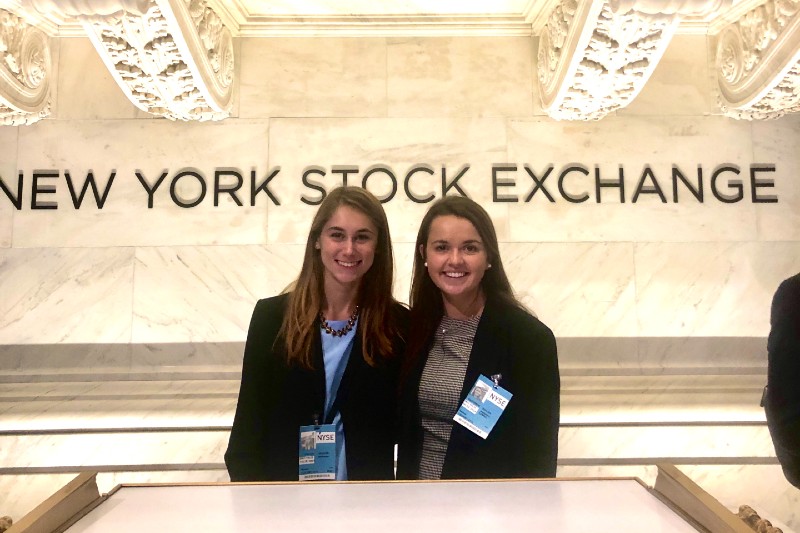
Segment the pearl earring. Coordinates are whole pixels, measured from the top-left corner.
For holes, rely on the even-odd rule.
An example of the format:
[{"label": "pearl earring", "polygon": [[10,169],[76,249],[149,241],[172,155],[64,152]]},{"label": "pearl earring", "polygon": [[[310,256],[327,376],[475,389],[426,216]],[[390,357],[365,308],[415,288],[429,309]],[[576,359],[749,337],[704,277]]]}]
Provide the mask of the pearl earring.
[{"label": "pearl earring", "polygon": [[492,267],[493,266],[489,263],[488,265],[487,263],[487,269],[491,269]]},{"label": "pearl earring", "polygon": [[427,268],[428,267],[428,263],[426,262],[424,262],[424,266]]}]

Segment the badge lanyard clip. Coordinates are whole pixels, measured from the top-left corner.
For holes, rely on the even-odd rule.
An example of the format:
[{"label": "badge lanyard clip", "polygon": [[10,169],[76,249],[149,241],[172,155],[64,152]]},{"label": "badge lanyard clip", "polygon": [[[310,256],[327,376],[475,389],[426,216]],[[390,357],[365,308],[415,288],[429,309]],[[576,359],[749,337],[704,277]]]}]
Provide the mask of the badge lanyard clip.
[{"label": "badge lanyard clip", "polygon": [[494,386],[495,390],[498,386],[499,388],[499,382],[501,378],[502,380],[502,374],[498,373],[490,376],[490,378],[494,384]]}]

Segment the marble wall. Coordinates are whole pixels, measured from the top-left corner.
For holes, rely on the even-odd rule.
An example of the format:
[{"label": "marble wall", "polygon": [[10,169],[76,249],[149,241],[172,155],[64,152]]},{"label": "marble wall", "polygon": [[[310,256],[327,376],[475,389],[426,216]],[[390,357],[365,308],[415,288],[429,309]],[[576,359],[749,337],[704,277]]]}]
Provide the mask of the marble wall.
[{"label": "marble wall", "polygon": [[[45,382],[187,379],[229,379],[223,407],[182,408],[144,402],[144,412],[165,411],[221,428],[230,422],[243,341],[254,301],[281,291],[297,273],[313,208],[300,199],[319,195],[302,183],[303,170],[315,165],[326,172],[312,178],[328,190],[341,182],[341,167],[351,167],[350,183],[360,184],[369,168],[389,167],[400,181],[396,196],[385,204],[395,245],[397,299],[407,301],[414,236],[426,206],[408,199],[402,180],[415,166],[425,165],[410,181],[412,194],[442,196],[443,171],[447,184],[463,172],[456,184],[486,207],[497,225],[505,266],[521,299],[556,332],[565,382],[562,441],[568,474],[614,455],[645,462],[647,457],[696,456],[702,434],[677,432],[670,438],[689,439],[677,448],[632,452],[606,435],[603,449],[592,448],[595,424],[704,421],[727,420],[750,445],[728,458],[736,465],[757,454],[774,460],[757,401],[765,376],[770,300],[780,281],[800,270],[800,117],[788,116],[772,122],[740,122],[717,115],[705,36],[678,35],[637,101],[615,115],[592,123],[556,122],[542,114],[535,82],[536,42],[528,38],[242,39],[237,44],[239,62],[234,117],[218,123],[175,123],[145,116],[124,98],[87,40],[69,37],[54,43],[58,75],[53,116],[29,127],[0,127],[0,178],[16,193],[18,171],[24,173],[21,210],[0,193],[0,388],[0,415],[18,431],[58,427],[59,416],[32,428],[17,400],[55,393],[8,388]],[[237,198],[223,192],[215,205],[214,182],[216,170],[239,172],[243,182]],[[675,166],[694,184],[701,167],[704,181],[703,203],[682,186],[674,202],[671,175]],[[90,190],[78,209],[73,199],[91,171],[101,192],[115,175],[101,209]],[[712,175],[721,165],[741,170],[719,174],[717,192],[724,197],[743,187],[742,201],[726,203],[712,192]],[[263,192],[251,203],[251,174],[258,184],[277,171],[269,187],[279,205]],[[625,172],[625,191],[603,186],[598,203],[594,172],[609,182]],[[392,186],[385,173],[375,172],[367,186],[377,194],[388,194]],[[19,475],[36,460],[3,458],[6,474]],[[34,171],[55,174],[39,180],[36,204],[57,203],[57,209],[32,209]],[[591,197],[583,203],[570,203],[558,190],[558,175],[577,165],[563,184],[567,195]],[[208,452],[181,461],[219,462],[220,435]],[[46,463],[65,471],[84,461],[81,457]],[[88,409],[94,416],[76,417],[73,430],[105,416]],[[762,185],[753,192],[750,167],[767,168],[756,173]],[[551,175],[542,182],[554,201],[534,186],[551,166]],[[208,187],[196,208],[180,207],[201,196],[200,180]],[[645,193],[632,202],[638,183],[646,174]],[[754,203],[753,196],[777,196],[777,203]],[[164,172],[165,178],[149,199],[148,190]],[[649,442],[668,442],[663,433],[651,433]],[[222,173],[223,188],[235,183],[235,176]],[[662,187],[666,203],[654,191],[653,178]],[[633,438],[616,430],[620,444]],[[493,201],[494,193],[517,201]],[[33,410],[47,412],[46,401]]]},{"label": "marble wall", "polygon": [[[535,46],[528,38],[421,39],[244,39],[240,44],[237,116],[219,123],[185,124],[141,117],[121,95],[87,40],[63,39],[59,44],[59,78],[54,118],[25,128],[2,128],[0,174],[15,193],[17,172],[23,172],[22,210],[0,196],[0,258],[3,274],[0,334],[2,344],[207,342],[242,341],[253,300],[279,291],[293,278],[313,207],[300,201],[320,194],[302,183],[303,170],[316,165],[327,174],[310,178],[328,189],[343,181],[336,168],[351,167],[350,182],[359,184],[370,167],[389,167],[398,178],[398,193],[386,206],[397,250],[396,297],[406,301],[412,241],[426,205],[412,202],[403,191],[403,179],[414,166],[425,165],[409,182],[414,196],[442,196],[442,173],[468,194],[484,204],[495,220],[509,271],[521,298],[561,337],[765,337],[771,295],[779,281],[800,269],[800,186],[796,178],[800,164],[794,145],[800,130],[795,116],[758,124],[716,117],[705,65],[705,38],[679,36],[637,102],[617,115],[592,123],[555,122],[540,113],[533,77]],[[230,194],[214,195],[215,170],[236,169],[242,177],[239,206]],[[682,184],[675,203],[671,177],[674,166],[696,184],[698,168],[704,173],[704,199],[701,203]],[[78,191],[90,171],[107,196],[101,210],[90,190],[76,209],[69,180]],[[744,198],[732,204],[719,200],[711,186],[713,172],[721,165],[739,168],[741,174],[722,173],[714,190],[730,195],[741,180]],[[392,183],[383,172],[372,174],[367,185],[378,194],[389,194]],[[565,194],[589,200],[574,204],[559,194],[558,174],[576,165],[585,169],[564,179]],[[280,205],[262,191],[250,202],[251,174],[259,184],[276,171],[268,187]],[[35,171],[50,171],[54,176],[40,179],[36,204],[57,204],[57,209],[32,209]],[[625,191],[604,186],[597,201],[595,173],[608,182],[625,173]],[[768,167],[756,176],[767,183],[752,192],[750,166]],[[208,189],[197,207],[182,207],[201,195],[200,182],[199,175]],[[652,169],[636,202],[632,201],[646,168]],[[752,195],[777,197],[778,203],[754,203]],[[550,167],[552,172],[538,191],[531,174],[541,178]],[[167,175],[149,199],[148,190],[163,173]],[[652,191],[657,180],[666,202]],[[220,178],[224,187],[234,182],[230,175]],[[515,168],[492,173],[498,164]],[[495,194],[514,201],[492,201]]]}]

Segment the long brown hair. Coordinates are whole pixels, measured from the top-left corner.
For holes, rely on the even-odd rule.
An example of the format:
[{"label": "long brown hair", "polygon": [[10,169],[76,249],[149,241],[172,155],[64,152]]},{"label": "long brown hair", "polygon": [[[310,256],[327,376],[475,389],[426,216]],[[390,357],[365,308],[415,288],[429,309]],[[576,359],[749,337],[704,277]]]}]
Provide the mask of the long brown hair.
[{"label": "long brown hair", "polygon": [[410,296],[411,318],[411,328],[408,345],[408,362],[418,357],[432,339],[436,328],[444,314],[444,306],[442,294],[429,275],[425,263],[424,251],[427,244],[432,223],[437,217],[450,215],[464,219],[470,222],[479,234],[487,253],[487,259],[491,267],[485,271],[480,284],[487,301],[500,301],[518,307],[523,307],[516,298],[503,266],[499,251],[499,245],[494,226],[488,213],[477,203],[469,198],[461,196],[452,196],[442,198],[433,203],[421,222],[415,245],[414,263]]},{"label": "long brown hair", "polygon": [[288,363],[311,369],[313,365],[312,351],[316,331],[319,327],[318,317],[324,301],[323,266],[320,254],[315,245],[325,225],[340,206],[348,206],[362,213],[370,219],[377,231],[377,241],[373,264],[361,279],[357,296],[359,308],[359,327],[362,343],[362,356],[370,366],[378,365],[378,355],[393,357],[391,340],[399,333],[391,310],[395,301],[392,295],[393,271],[393,253],[388,221],[382,206],[375,196],[360,187],[339,187],[329,192],[314,216],[308,236],[302,268],[297,279],[290,287],[289,299],[278,337],[285,344]]}]

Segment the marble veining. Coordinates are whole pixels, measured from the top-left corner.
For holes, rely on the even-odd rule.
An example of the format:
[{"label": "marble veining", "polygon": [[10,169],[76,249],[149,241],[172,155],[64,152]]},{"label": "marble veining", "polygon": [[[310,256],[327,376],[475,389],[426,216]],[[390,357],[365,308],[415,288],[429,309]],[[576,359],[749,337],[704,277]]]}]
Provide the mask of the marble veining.
[{"label": "marble veining", "polygon": [[738,426],[643,426],[632,427],[563,427],[559,433],[559,459],[566,462],[573,458],[590,459],[638,459],[679,458],[690,457],[702,463],[704,459],[728,458],[735,462],[740,457],[774,457],[774,450],[766,425]]},{"label": "marble veining", "polygon": [[71,431],[77,433],[90,430],[108,431],[137,429],[228,428],[232,422],[240,380],[214,380],[65,382],[7,383],[0,389],[0,420],[5,431],[26,432],[58,432]]},{"label": "marble veining", "polygon": [[766,337],[769,331],[769,315],[772,296],[780,281],[800,270],[800,245],[793,243],[653,243],[637,244],[635,250],[637,302],[637,311],[641,336],[741,336]]},{"label": "marble veining", "polygon": [[765,424],[765,413],[759,405],[766,375],[669,375],[633,376],[610,375],[606,376],[565,374],[561,374],[561,423],[566,425],[667,424]]},{"label": "marble veining", "polygon": [[133,295],[134,305],[133,342],[225,341],[244,341],[255,302],[260,298],[278,294],[297,276],[302,260],[303,246],[227,246],[223,247],[181,247],[137,248],[136,253],[136,281]]},{"label": "marble veining", "polygon": [[370,117],[386,115],[386,41],[382,38],[294,38],[246,39],[241,42],[240,114],[241,118],[264,117]]},{"label": "marble veining", "polygon": [[760,337],[731,336],[729,332],[722,331],[719,336],[711,337],[688,336],[682,337],[641,337],[637,339],[639,361],[642,366],[681,369],[685,372],[696,371],[704,371],[721,373],[754,374],[766,376],[767,348],[766,336]]},{"label": "marble veining", "polygon": [[395,271],[393,290],[394,297],[399,301],[408,304],[410,299],[411,279],[413,268],[413,263],[416,250],[414,243],[395,243],[393,246]]},{"label": "marble veining", "polygon": [[[527,38],[241,39],[240,117],[213,124],[179,124],[145,118],[126,101],[84,39],[61,40],[53,58],[62,60],[53,118],[26,128],[0,128],[0,177],[16,188],[17,169],[27,175],[21,212],[0,195],[0,427],[0,467],[131,468],[143,471],[101,473],[101,491],[119,482],[228,481],[221,460],[237,399],[243,342],[255,300],[278,293],[297,275],[310,219],[316,209],[299,198],[318,194],[301,183],[304,169],[318,165],[327,175],[312,177],[328,189],[341,182],[333,167],[358,166],[349,183],[359,184],[367,170],[383,165],[396,174],[398,193],[385,205],[395,243],[395,296],[407,302],[417,226],[429,204],[410,201],[403,188],[405,176],[416,164],[425,166],[408,181],[412,194],[442,196],[442,170],[449,183],[469,164],[459,186],[488,209],[497,229],[508,274],[519,296],[556,332],[562,375],[561,476],[638,475],[652,484],[656,457],[675,457],[683,470],[732,510],[746,502],[774,522],[800,529],[798,492],[787,485],[775,460],[758,401],[765,381],[769,304],[778,282],[800,270],[800,160],[797,153],[798,116],[751,124],[715,116],[708,106],[706,36],[680,35],[636,101],[616,115],[594,123],[555,122],[542,116],[533,79],[536,43]],[[558,172],[570,164],[600,169],[605,180],[626,173],[625,203],[613,188],[602,190],[602,202],[569,203],[557,193]],[[0,475],[5,512],[18,517],[67,482],[73,474]],[[82,181],[91,170],[102,187],[113,170],[118,174],[102,211],[90,200],[75,210],[66,184],[65,170]],[[200,206],[182,209],[169,194],[173,179],[184,169],[199,173],[209,188]],[[743,201],[725,205],[709,189],[712,171],[723,162],[741,168]],[[748,171],[750,165],[775,165],[774,180],[779,203],[752,203]],[[672,201],[670,175],[673,164],[689,175],[703,166],[705,202],[698,202],[682,189],[679,203]],[[33,169],[58,169],[55,193],[40,193],[40,200],[58,202],[59,210],[32,210],[30,180]],[[226,193],[214,207],[214,169],[242,171],[241,207]],[[263,178],[280,169],[270,188],[281,202],[277,206],[263,193],[249,206],[249,172]],[[670,202],[649,193],[632,202],[635,185],[648,164]],[[191,178],[174,182],[175,197],[184,201],[198,196],[199,184]],[[136,170],[150,183],[167,171],[150,209]],[[592,180],[570,176],[567,191],[595,193]],[[557,202],[539,192],[524,165],[540,178],[551,164],[555,169],[543,184]],[[370,178],[369,189],[386,195],[392,182],[378,172]],[[493,191],[491,168],[499,164],[518,166],[499,175],[507,182]],[[730,173],[722,180],[723,193],[733,191]],[[512,201],[493,201],[494,191]]]},{"label": "marble veining", "polygon": [[389,38],[387,46],[387,69],[388,115],[415,117],[440,116],[526,116],[531,114],[533,100],[531,96],[533,88],[531,40],[527,38],[487,38],[477,37],[466,39],[442,38]]},{"label": "marble veining", "polygon": [[227,445],[228,433],[220,431],[192,431],[190,437],[191,445],[187,445],[188,434],[181,432],[160,432],[150,431],[139,433],[108,433],[4,436],[0,438],[3,445],[0,449],[0,465],[17,467],[58,468],[84,466],[102,466],[113,465],[123,467],[127,465],[186,465],[185,470],[191,465],[212,463],[220,464]]},{"label": "marble veining", "polygon": [[607,336],[636,336],[638,332],[635,316],[635,303],[633,247],[628,243],[524,243],[517,242],[502,244],[501,252],[505,268],[518,297],[552,329],[556,337]]},{"label": "marble veining", "polygon": [[128,248],[66,249],[0,249],[0,272],[3,297],[0,301],[0,344],[16,344],[88,342],[125,342],[130,340],[132,307],[131,292],[133,281],[133,250]]},{"label": "marble veining", "polygon": [[779,120],[753,123],[754,157],[757,161],[776,164],[775,183],[775,194],[778,199],[778,203],[759,204],[756,209],[759,234],[759,239],[765,241],[796,241],[800,240],[800,182],[797,178],[800,173],[800,159],[795,149],[794,140],[800,130],[800,115],[786,115]]}]

